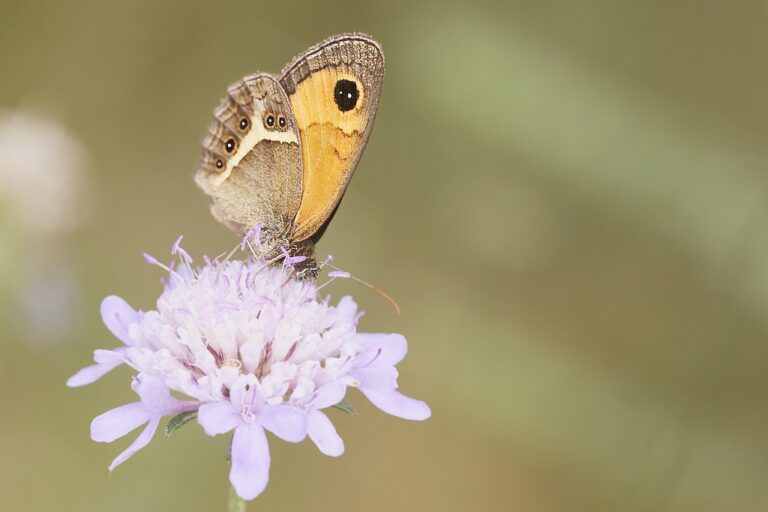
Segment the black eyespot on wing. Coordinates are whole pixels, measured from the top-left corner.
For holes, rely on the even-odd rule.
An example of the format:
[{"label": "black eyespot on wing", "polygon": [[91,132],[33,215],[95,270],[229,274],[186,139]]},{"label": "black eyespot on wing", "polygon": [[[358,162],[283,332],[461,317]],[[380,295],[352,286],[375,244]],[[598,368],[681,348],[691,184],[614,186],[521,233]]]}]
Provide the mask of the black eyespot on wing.
[{"label": "black eyespot on wing", "polygon": [[359,91],[355,82],[347,79],[342,79],[336,82],[334,90],[334,100],[340,111],[345,112],[354,109],[359,98]]},{"label": "black eyespot on wing", "polygon": [[228,154],[234,152],[237,146],[235,139],[230,137],[231,138],[227,139],[224,145],[225,150]]},{"label": "black eyespot on wing", "polygon": [[249,119],[245,117],[244,117],[240,119],[239,123],[239,127],[242,131],[247,130],[250,124]]},{"label": "black eyespot on wing", "polygon": [[280,128],[284,128],[286,125],[286,119],[283,115],[279,115],[278,118],[278,124]]},{"label": "black eyespot on wing", "polygon": [[269,113],[265,118],[265,125],[270,128],[274,127],[275,125],[275,117],[273,114]]},{"label": "black eyespot on wing", "polygon": [[215,164],[217,169],[222,169],[224,165],[222,160],[220,159],[218,159]]}]

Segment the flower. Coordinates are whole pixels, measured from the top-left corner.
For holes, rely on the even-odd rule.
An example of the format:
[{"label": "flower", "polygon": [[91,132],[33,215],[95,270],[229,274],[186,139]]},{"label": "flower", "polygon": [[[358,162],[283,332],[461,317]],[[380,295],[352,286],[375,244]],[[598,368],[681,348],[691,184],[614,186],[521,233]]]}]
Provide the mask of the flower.
[{"label": "flower", "polygon": [[[197,410],[197,421],[210,436],[232,432],[230,480],[241,499],[254,499],[267,486],[270,458],[265,430],[288,442],[299,442],[308,436],[325,455],[340,456],[345,447],[324,410],[342,402],[349,387],[357,388],[377,407],[392,415],[419,421],[431,415],[427,404],[396,392],[398,375],[395,366],[407,353],[406,339],[396,334],[368,334],[356,332],[360,314],[352,297],[343,297],[334,307],[327,298],[320,299],[316,281],[298,279],[293,265],[304,260],[285,251],[273,261],[265,261],[260,251],[259,231],[255,229],[243,243],[252,253],[243,260],[205,260],[205,265],[193,269],[190,255],[180,247],[181,237],[171,249],[178,262],[167,267],[147,254],[145,260],[168,271],[155,311],[137,312],[119,297],[111,296],[103,300],[101,312],[105,325],[125,346],[110,350],[98,350],[93,354],[96,364],[80,370],[66,382],[71,387],[90,384],[123,363],[138,372],[132,385],[142,400],[110,411],[93,420],[92,439],[109,442],[146,423],[144,433],[110,465],[112,469],[149,443],[162,417]],[[331,279],[349,276],[337,271]],[[172,397],[171,392],[187,398],[183,401]]]}]

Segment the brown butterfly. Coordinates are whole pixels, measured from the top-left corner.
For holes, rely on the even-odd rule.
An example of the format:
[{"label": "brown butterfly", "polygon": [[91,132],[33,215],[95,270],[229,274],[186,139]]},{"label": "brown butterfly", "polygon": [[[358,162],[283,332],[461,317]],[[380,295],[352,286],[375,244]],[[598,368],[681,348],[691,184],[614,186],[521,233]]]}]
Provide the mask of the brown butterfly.
[{"label": "brown butterfly", "polygon": [[267,257],[278,256],[281,244],[293,254],[312,256],[315,243],[319,240],[338,207],[368,139],[377,109],[384,75],[384,58],[380,45],[368,35],[352,33],[332,37],[312,47],[289,63],[278,76],[265,73],[250,75],[229,87],[227,96],[216,110],[205,141],[200,164],[195,176],[196,182],[211,199],[211,210],[215,218],[241,236],[259,224]]}]

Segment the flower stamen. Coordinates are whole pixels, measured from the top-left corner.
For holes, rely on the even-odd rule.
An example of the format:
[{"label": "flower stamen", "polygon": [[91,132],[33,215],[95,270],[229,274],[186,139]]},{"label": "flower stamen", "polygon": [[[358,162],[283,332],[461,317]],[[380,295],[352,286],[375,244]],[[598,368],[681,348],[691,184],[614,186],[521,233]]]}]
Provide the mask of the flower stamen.
[{"label": "flower stamen", "polygon": [[250,405],[243,405],[241,416],[245,422],[250,423],[254,423],[255,421],[255,415],[252,411],[252,406]]},{"label": "flower stamen", "polygon": [[237,359],[229,358],[224,359],[224,360],[222,365],[225,366],[237,369],[241,369],[243,365],[241,361]]}]

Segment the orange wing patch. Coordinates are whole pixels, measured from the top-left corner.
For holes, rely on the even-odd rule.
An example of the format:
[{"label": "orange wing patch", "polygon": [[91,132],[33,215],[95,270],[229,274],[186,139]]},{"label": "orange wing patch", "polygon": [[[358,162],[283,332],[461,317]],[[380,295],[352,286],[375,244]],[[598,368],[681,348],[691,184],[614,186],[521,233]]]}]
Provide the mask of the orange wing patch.
[{"label": "orange wing patch", "polygon": [[[361,138],[367,123],[366,117],[360,113],[360,105],[347,112],[340,112],[333,101],[334,86],[341,78],[354,81],[354,76],[336,69],[326,68],[298,85],[297,93],[290,98],[302,139],[303,177],[302,181],[304,193],[299,211],[294,222],[296,239],[301,240],[310,237],[330,215],[341,197],[354,169],[357,154],[364,142]],[[330,97],[331,105],[326,104]]]},{"label": "orange wing patch", "polygon": [[368,138],[378,104],[384,69],[383,55],[378,45],[365,35],[348,35],[322,43],[298,58],[285,69],[281,81],[287,92],[300,134],[302,150],[302,198],[299,210],[294,220],[294,240],[299,241],[308,239],[320,231],[341,200]]}]

